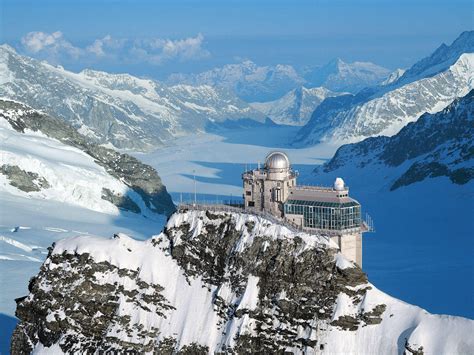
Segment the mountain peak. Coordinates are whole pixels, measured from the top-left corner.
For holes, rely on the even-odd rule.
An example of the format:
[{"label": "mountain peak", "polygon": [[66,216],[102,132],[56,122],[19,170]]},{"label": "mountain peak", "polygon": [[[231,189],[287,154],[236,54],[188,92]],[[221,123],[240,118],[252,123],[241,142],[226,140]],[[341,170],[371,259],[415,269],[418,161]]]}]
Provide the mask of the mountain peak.
[{"label": "mountain peak", "polygon": [[10,53],[17,54],[16,50],[11,46],[5,43],[0,45],[0,50],[5,51],[12,52]]},{"label": "mountain peak", "polygon": [[429,56],[417,62],[410,68],[406,72],[397,82],[404,84],[418,79],[418,78],[436,75],[438,73],[445,70],[455,63],[463,53],[470,53],[474,52],[474,31],[465,31],[460,34],[452,43],[451,45],[442,44]]}]

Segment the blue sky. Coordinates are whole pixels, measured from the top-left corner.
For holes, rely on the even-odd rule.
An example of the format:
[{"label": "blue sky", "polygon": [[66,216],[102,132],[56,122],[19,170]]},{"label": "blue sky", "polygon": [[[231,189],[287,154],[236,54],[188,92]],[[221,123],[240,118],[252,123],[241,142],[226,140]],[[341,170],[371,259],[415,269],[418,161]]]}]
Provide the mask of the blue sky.
[{"label": "blue sky", "polygon": [[1,42],[9,43],[23,53],[57,63],[75,71],[89,66],[98,69],[159,77],[175,71],[194,72],[249,58],[259,64],[291,64],[297,67],[323,64],[338,56],[347,61],[366,60],[391,68],[406,67],[431,52],[443,42],[450,43],[463,31],[473,28],[473,2],[464,0],[410,0],[392,1],[386,0],[274,1],[208,1],[130,1],[108,0],[103,1],[1,0]]}]

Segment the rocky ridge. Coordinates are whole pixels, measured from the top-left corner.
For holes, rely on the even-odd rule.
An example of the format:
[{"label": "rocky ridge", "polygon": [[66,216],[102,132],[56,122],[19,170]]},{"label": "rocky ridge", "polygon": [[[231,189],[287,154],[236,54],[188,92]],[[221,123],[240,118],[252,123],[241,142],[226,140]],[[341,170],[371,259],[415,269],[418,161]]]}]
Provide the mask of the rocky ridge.
[{"label": "rocky ridge", "polygon": [[[111,239],[86,236],[59,241],[49,250],[49,254],[38,275],[29,282],[29,295],[17,300],[17,315],[20,321],[12,337],[12,354],[39,351],[43,353],[102,351],[113,351],[137,353],[181,353],[206,354],[210,352],[235,353],[332,353],[352,351],[363,353],[391,353],[414,349],[430,352],[465,351],[474,347],[469,335],[474,322],[462,318],[435,316],[385,295],[368,282],[365,274],[355,265],[347,261],[325,237],[291,232],[286,228],[256,216],[241,213],[182,210],[171,216],[163,232],[147,241],[140,242],[123,235],[116,235]],[[441,333],[433,329],[444,329]]]},{"label": "rocky ridge", "polygon": [[252,119],[263,123],[265,117],[236,96],[232,91],[207,85],[194,86],[188,85],[176,85],[170,86],[154,80],[138,78],[128,74],[114,74],[91,70],[86,70],[76,73],[16,53],[14,49],[3,44],[0,48],[0,96],[24,103],[35,109],[41,110],[55,117],[65,120],[85,135],[99,143],[108,143],[118,148],[134,150],[149,150],[161,145],[175,137],[202,130],[211,122],[224,122],[229,120]]}]

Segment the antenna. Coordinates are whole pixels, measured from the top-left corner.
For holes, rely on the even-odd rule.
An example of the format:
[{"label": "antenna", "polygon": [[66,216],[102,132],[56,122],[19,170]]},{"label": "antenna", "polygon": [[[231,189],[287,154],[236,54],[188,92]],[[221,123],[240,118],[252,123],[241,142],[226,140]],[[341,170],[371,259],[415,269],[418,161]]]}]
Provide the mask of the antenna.
[{"label": "antenna", "polygon": [[194,188],[194,207],[196,204],[196,182],[195,175],[195,171],[193,168],[193,172]]}]

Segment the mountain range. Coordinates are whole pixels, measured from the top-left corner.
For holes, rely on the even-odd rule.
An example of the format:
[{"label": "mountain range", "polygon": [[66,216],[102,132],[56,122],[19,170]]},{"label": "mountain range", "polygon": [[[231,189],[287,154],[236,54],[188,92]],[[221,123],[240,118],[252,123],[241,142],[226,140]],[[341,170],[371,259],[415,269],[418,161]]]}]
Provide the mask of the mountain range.
[{"label": "mountain range", "polygon": [[0,95],[6,98],[13,99],[62,119],[70,123],[81,132],[100,143],[126,149],[147,150],[161,145],[175,137],[197,131],[203,131],[208,123],[251,118],[261,122],[265,120],[264,115],[254,109],[227,90],[206,85],[200,86],[179,85],[168,86],[152,80],[138,78],[127,74],[112,74],[90,70],[74,73],[31,58],[19,55],[11,47],[4,45],[0,47]]},{"label": "mountain range", "polygon": [[301,130],[295,139],[297,145],[311,145],[323,141],[337,142],[341,143],[359,141],[367,137],[381,135],[393,135],[408,123],[414,121],[425,112],[435,113],[443,109],[455,99],[466,95],[474,86],[474,31],[462,33],[450,46],[443,45],[430,56],[415,64],[396,80],[388,84],[373,88],[363,90],[355,95],[348,95],[329,98],[317,107],[308,123]]},{"label": "mountain range", "polygon": [[197,74],[173,74],[166,81],[171,84],[210,85],[216,87],[222,87],[232,90],[242,99],[248,102],[263,102],[277,100],[290,91],[301,87],[312,88],[322,86],[332,91],[346,91],[355,93],[364,87],[377,85],[390,75],[390,70],[369,62],[361,62],[347,63],[338,58],[325,65],[306,68],[299,70],[290,65],[259,66],[253,62],[248,60],[237,64],[230,64]]}]

